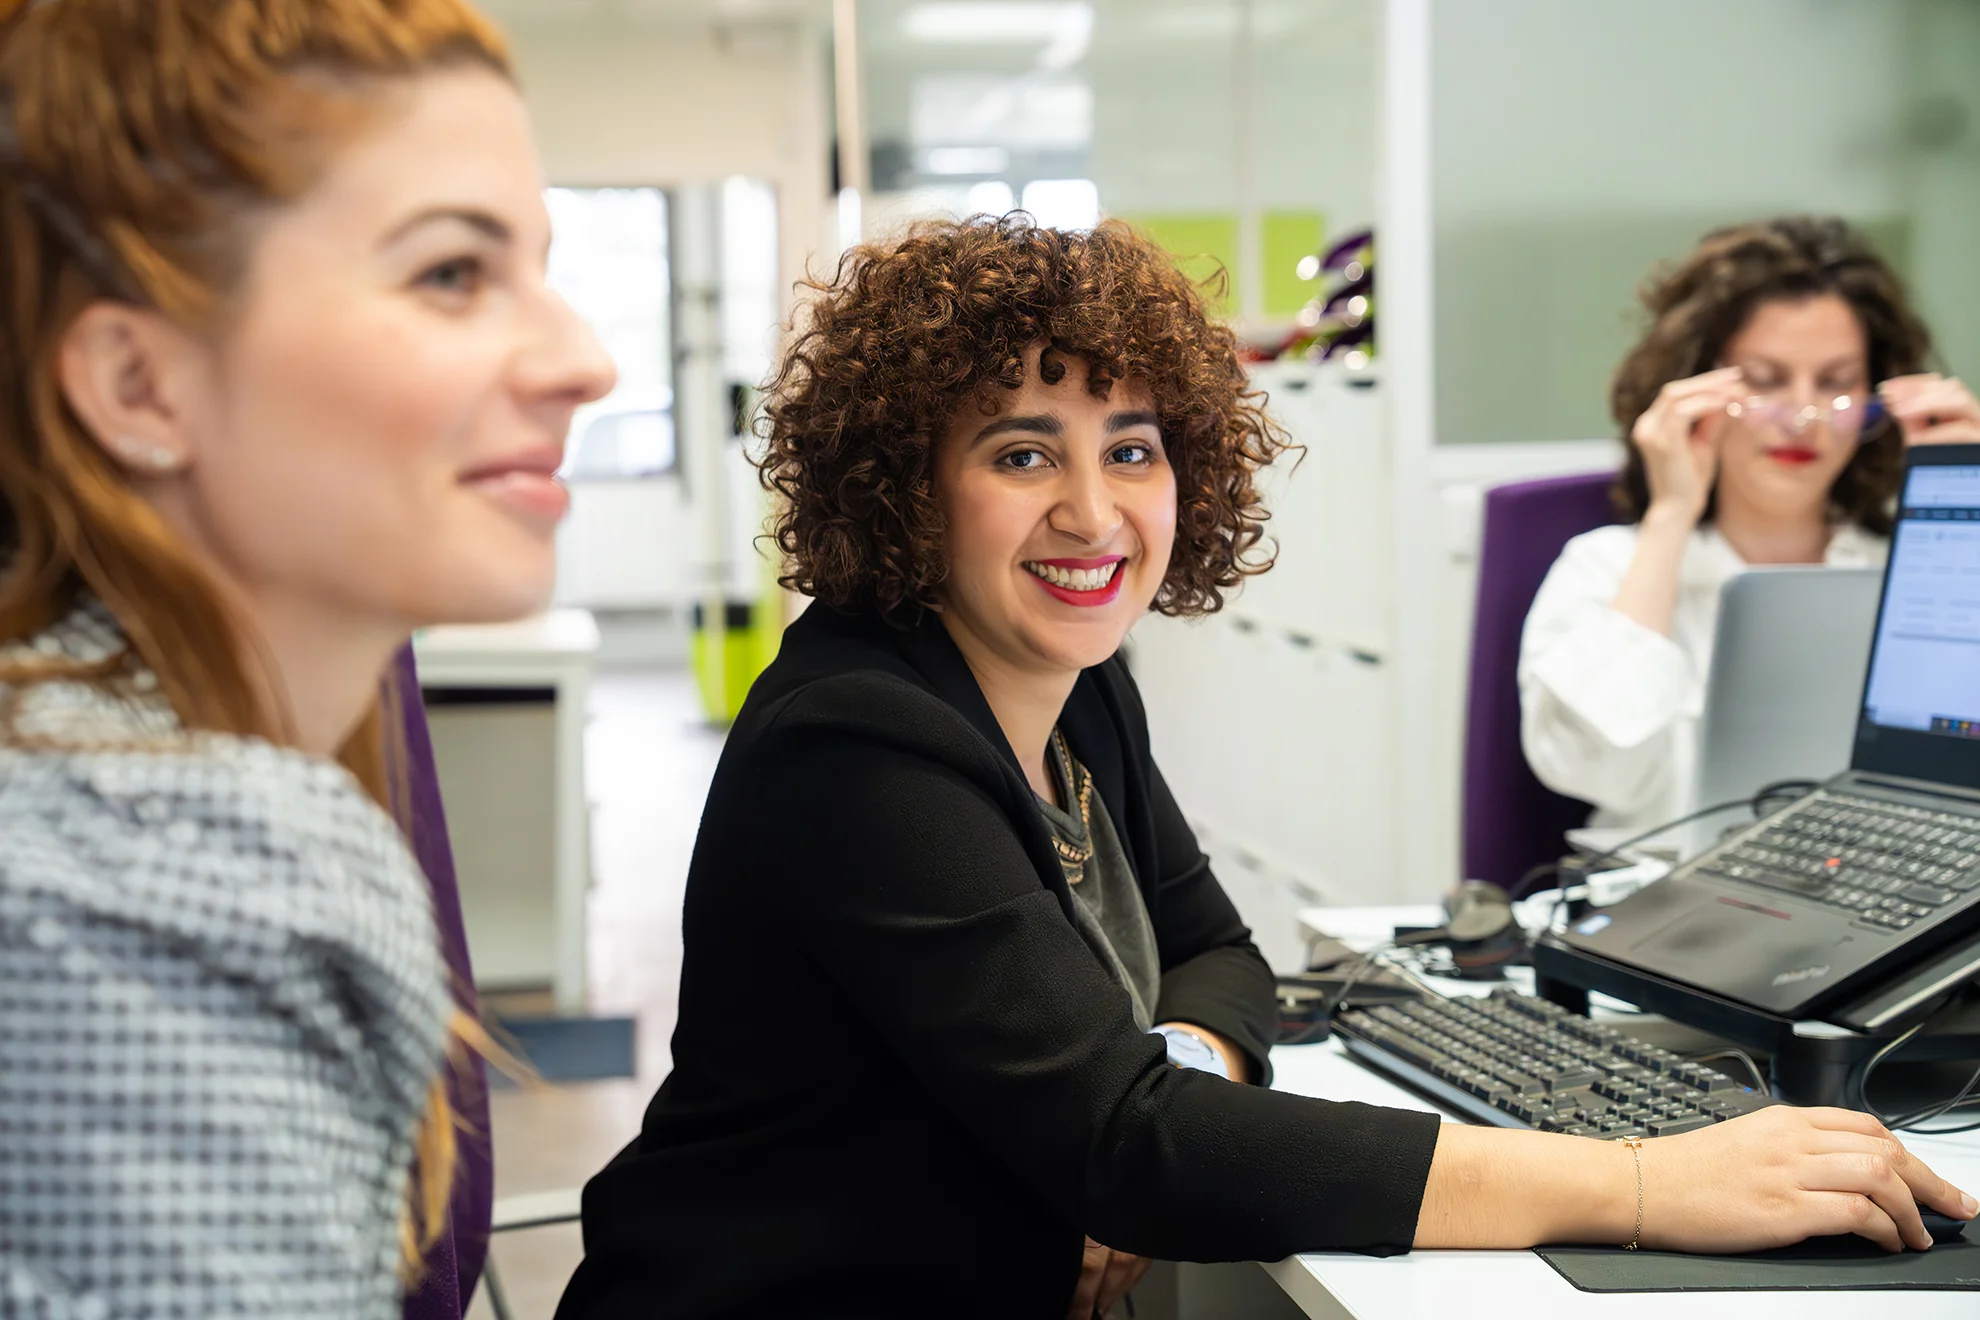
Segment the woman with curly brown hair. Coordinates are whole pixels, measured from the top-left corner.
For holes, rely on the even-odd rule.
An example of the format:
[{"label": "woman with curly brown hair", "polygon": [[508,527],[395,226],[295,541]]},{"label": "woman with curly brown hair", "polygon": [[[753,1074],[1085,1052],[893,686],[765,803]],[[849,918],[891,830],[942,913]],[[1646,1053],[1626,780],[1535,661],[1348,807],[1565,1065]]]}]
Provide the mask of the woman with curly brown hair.
[{"label": "woman with curly brown hair", "polygon": [[1896,275],[1866,240],[1840,220],[1793,217],[1717,230],[1681,262],[1651,279],[1641,295],[1653,322],[1617,371],[1610,399],[1630,452],[1614,491],[1623,522],[1570,541],[1539,592],[1528,617],[1519,671],[1525,752],[1537,776],[1549,786],[1595,804],[1594,823],[1634,833],[1692,809],[1697,736],[1721,587],[1729,577],[1759,564],[1881,565],[1906,444],[1980,440],[1980,402],[1957,380],[1929,373],[1930,339]]},{"label": "woman with curly brown hair", "polygon": [[[949,1309],[980,1316],[1088,1319],[1131,1287],[1146,1259],[1275,1260],[1295,1251],[1631,1240],[1639,1202],[1633,1155],[1587,1138],[1440,1127],[1435,1117],[1268,1091],[1274,982],[1163,782],[1120,643],[1143,613],[1204,614],[1263,561],[1255,474],[1284,444],[1245,381],[1233,338],[1159,249],[1117,224],[1063,234],[1015,217],[925,226],[897,244],[856,249],[818,294],[772,388],[766,478],[786,501],[776,527],[792,583],[816,598],[746,702],[714,779],[689,877],[675,1069],[648,1109],[641,1135],[585,1190],[585,1260],[558,1313],[568,1317],[885,1316]],[[1960,1194],[1896,1150],[1883,1178],[1834,1157],[1889,1138],[1862,1115],[1784,1110],[1644,1145],[1645,1242],[1726,1251],[1858,1228],[1890,1246],[1926,1243],[1912,1196],[1965,1213]]]}]

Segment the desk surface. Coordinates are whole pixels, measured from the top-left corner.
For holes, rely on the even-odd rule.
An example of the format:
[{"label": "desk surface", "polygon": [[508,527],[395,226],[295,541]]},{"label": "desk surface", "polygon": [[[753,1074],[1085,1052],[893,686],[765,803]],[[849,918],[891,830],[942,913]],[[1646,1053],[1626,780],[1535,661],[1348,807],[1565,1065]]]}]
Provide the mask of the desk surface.
[{"label": "desk surface", "polygon": [[[553,790],[548,824],[554,861],[548,877],[550,925],[544,928],[545,897],[530,892],[537,882],[513,867],[501,865],[502,853],[489,855],[490,873],[507,879],[483,887],[465,858],[464,834],[456,823],[455,844],[461,865],[461,888],[471,942],[528,950],[548,943],[540,958],[523,958],[529,979],[547,968],[560,1012],[582,1012],[587,991],[586,941],[590,816],[583,772],[587,692],[601,636],[591,613],[580,609],[560,609],[509,624],[432,627],[414,639],[419,678],[424,688],[523,689],[546,696],[554,710]],[[479,809],[535,819],[528,780],[514,779],[514,757],[494,756],[439,766],[450,814],[468,812],[463,799],[479,799]],[[483,736],[506,737],[500,730],[484,730]]]},{"label": "desk surface", "polygon": [[[1861,1292],[1630,1294],[1591,1294],[1578,1291],[1532,1252],[1422,1251],[1385,1259],[1330,1253],[1306,1254],[1264,1267],[1308,1316],[1336,1320],[1341,1317],[1440,1320],[1523,1320],[1571,1314],[1579,1320],[1662,1320],[1680,1309],[1686,1320],[1752,1320],[1757,1315],[1788,1313],[1817,1320],[1858,1320],[1879,1301]],[[1354,1062],[1332,1041],[1322,1044],[1274,1049],[1275,1090],[1437,1113],[1435,1106]],[[1397,923],[1415,924],[1428,916],[1429,909],[1318,909],[1301,917],[1354,944],[1378,939]],[[1980,1188],[1980,1133],[1956,1137],[1906,1137],[1907,1145],[1959,1186]],[[1905,1320],[1971,1320],[1980,1313],[1980,1295],[1970,1292],[1912,1292],[1877,1295],[1885,1306],[1898,1298]]]},{"label": "desk surface", "polygon": [[583,609],[558,609],[527,619],[504,624],[440,626],[422,631],[413,641],[422,682],[430,686],[498,684],[539,676],[543,682],[555,684],[561,677],[588,672],[600,645],[600,633],[592,615]]},{"label": "desk surface", "polygon": [[600,634],[593,617],[587,610],[566,608],[552,610],[530,618],[507,623],[472,625],[444,625],[422,630],[414,641],[418,654],[450,655],[524,651],[592,654],[599,648]]}]

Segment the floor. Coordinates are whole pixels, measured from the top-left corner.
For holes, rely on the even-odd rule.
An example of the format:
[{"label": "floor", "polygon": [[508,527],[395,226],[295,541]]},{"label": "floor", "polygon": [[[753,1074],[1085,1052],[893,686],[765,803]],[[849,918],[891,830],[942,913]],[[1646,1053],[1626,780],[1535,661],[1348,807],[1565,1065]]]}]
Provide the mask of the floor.
[{"label": "floor", "polygon": [[[497,1092],[491,1099],[497,1197],[579,1186],[635,1134],[645,1102],[669,1069],[682,949],[679,925],[684,882],[703,801],[722,745],[722,734],[704,721],[691,680],[682,669],[600,673],[594,680],[586,750],[587,787],[593,804],[593,887],[589,919],[591,1001],[597,1012],[635,1014],[637,1078]],[[560,1225],[501,1235],[492,1253],[515,1320],[547,1320],[582,1253],[576,1225]],[[472,1320],[495,1320],[483,1288],[468,1311]]]}]

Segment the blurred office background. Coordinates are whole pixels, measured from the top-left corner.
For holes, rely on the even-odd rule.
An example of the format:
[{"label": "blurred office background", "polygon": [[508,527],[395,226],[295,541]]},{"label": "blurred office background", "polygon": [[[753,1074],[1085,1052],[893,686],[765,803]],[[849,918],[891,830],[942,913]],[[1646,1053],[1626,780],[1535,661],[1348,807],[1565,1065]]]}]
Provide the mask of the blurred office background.
[{"label": "blurred office background", "polygon": [[[554,278],[607,339],[623,381],[574,428],[558,599],[582,681],[527,682],[580,707],[583,755],[550,761],[556,717],[476,702],[473,684],[549,641],[446,639],[460,661],[435,722],[475,942],[504,952],[486,979],[516,1011],[630,1021],[632,1075],[498,1097],[498,1175],[505,1195],[571,1185],[632,1135],[644,1096],[666,1071],[682,877],[721,726],[791,609],[753,540],[768,510],[745,459],[746,427],[803,275],[922,216],[1024,208],[1058,226],[1118,215],[1145,227],[1195,270],[1229,272],[1221,308],[1260,355],[1255,377],[1307,457],[1270,478],[1282,564],[1209,621],[1147,621],[1131,642],[1165,771],[1272,961],[1296,962],[1298,907],[1429,899],[1457,879],[1464,684],[1481,492],[1503,480],[1612,467],[1619,455],[1605,407],[1609,373],[1637,332],[1634,287],[1715,225],[1788,211],[1838,212],[1868,229],[1911,282],[1951,371],[1980,375],[1980,0],[775,0],[485,0],[512,33],[553,186]],[[578,1252],[572,1228],[506,1235],[496,1250],[518,1315],[546,1315]],[[495,752],[502,738],[535,739],[542,772],[512,773]],[[555,783],[576,775],[581,819],[555,821]],[[478,849],[464,821],[521,833]],[[1335,333],[1355,349],[1316,359]]]}]

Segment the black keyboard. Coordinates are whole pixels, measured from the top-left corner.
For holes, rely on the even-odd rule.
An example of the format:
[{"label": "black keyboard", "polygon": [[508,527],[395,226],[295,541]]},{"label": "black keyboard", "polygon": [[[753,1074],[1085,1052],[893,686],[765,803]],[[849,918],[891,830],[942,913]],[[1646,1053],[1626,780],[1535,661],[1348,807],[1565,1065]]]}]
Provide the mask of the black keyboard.
[{"label": "black keyboard", "polygon": [[1826,797],[1784,813],[1753,834],[1699,861],[1692,871],[1794,894],[1839,910],[1868,925],[1888,930],[1903,930],[1980,887],[1980,818],[1861,798]]},{"label": "black keyboard", "polygon": [[1378,1070],[1389,1073],[1463,1115],[1490,1124],[1605,1137],[1666,1135],[1699,1129],[1773,1103],[1769,1096],[1727,1075],[1536,998],[1502,988],[1487,998],[1437,998],[1345,1011],[1334,1026],[1348,1052]]}]

